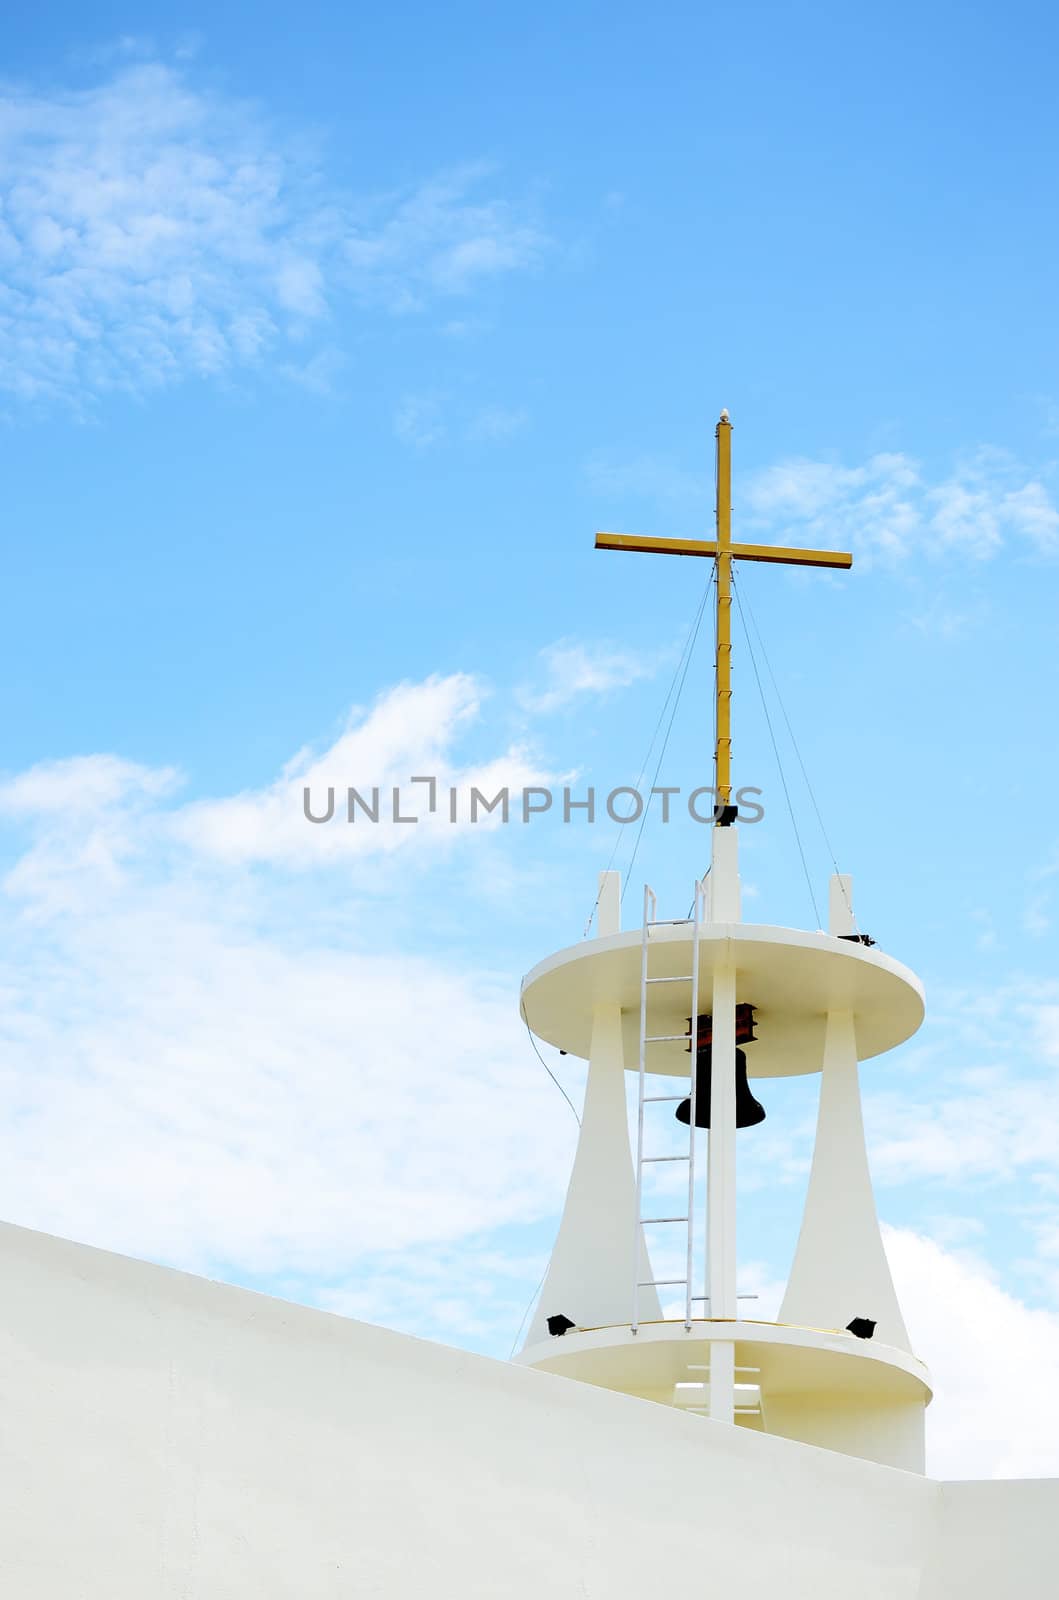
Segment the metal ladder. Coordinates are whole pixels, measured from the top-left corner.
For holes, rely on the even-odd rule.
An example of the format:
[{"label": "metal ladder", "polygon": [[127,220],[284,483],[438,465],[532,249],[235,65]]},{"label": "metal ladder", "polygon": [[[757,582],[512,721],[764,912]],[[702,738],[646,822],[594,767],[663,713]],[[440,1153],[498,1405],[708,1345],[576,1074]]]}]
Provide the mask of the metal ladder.
[{"label": "metal ladder", "polygon": [[[682,1040],[693,1045],[699,1011],[699,949],[701,928],[706,919],[706,886],[702,880],[696,882],[691,922],[661,922],[656,918],[657,898],[649,886],[644,887],[641,963],[636,1171],[636,1216],[633,1247],[633,1282],[631,1332],[636,1335],[639,1325],[640,1290],[645,1287],[682,1286],[685,1291],[685,1330],[691,1330],[693,1296],[696,1081],[696,1049],[690,1048],[689,1091],[672,1094],[646,1094],[648,1053],[652,1046]],[[685,1223],[687,1230],[686,1266],[684,1278],[640,1280],[643,1256],[641,1241],[645,1225]],[[680,1161],[688,1163],[687,1215],[673,1216],[643,1216],[643,1181],[645,1165]],[[645,1111],[646,1105],[678,1101],[690,1099],[687,1153],[665,1155],[644,1155]],[[691,1022],[687,1034],[648,1034],[648,992],[653,984],[683,984],[689,987]],[[653,976],[650,971],[651,928],[676,925],[690,927],[692,936],[691,973],[673,977]]]}]

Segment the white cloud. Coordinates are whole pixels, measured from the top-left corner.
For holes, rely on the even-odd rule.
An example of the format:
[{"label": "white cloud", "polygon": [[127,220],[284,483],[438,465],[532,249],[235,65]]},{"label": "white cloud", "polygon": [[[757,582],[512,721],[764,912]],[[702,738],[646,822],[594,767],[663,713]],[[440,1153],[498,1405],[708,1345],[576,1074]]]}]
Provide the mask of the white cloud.
[{"label": "white cloud", "polygon": [[460,317],[447,320],[438,330],[443,337],[455,340],[461,340],[473,337],[486,331],[487,324],[479,318]]},{"label": "white cloud", "polygon": [[788,532],[791,542],[840,543],[862,556],[892,562],[920,552],[932,557],[955,551],[981,561],[991,557],[1012,540],[1023,541],[1039,552],[1049,553],[1059,542],[1059,515],[1047,487],[1004,452],[981,449],[938,483],[926,482],[920,464],[899,453],[879,453],[857,468],[804,459],[789,460],[762,471],[752,478],[740,497],[753,525]]},{"label": "white cloud", "polygon": [[367,300],[384,302],[390,309],[403,312],[418,309],[434,295],[464,296],[483,281],[503,273],[535,266],[547,249],[548,239],[537,226],[519,217],[506,201],[476,198],[476,191],[493,170],[487,164],[471,164],[441,175],[410,192],[386,196],[361,211],[344,242],[344,255],[355,286]]},{"label": "white cloud", "polygon": [[1053,549],[1059,541],[1059,513],[1046,489],[1039,481],[1034,480],[1007,494],[1004,500],[1005,515],[1013,529],[1029,538],[1042,549]]},{"label": "white cloud", "polygon": [[178,782],[178,775],[173,768],[152,769],[111,756],[90,756],[41,763],[7,780],[0,779],[0,812],[15,815],[81,815],[102,811],[135,797],[156,797],[170,792]]},{"label": "white cloud", "polygon": [[1048,913],[1050,906],[1050,897],[1047,892],[1041,891],[1028,897],[1023,913],[1023,925],[1026,931],[1035,937],[1042,937],[1051,930],[1051,919]]},{"label": "white cloud", "polygon": [[[478,718],[483,691],[478,681],[461,673],[398,686],[381,696],[369,712],[355,717],[346,731],[323,752],[301,751],[289,762],[280,778],[261,790],[186,806],[176,817],[173,828],[196,850],[230,862],[275,862],[306,866],[404,851],[441,853],[470,828],[471,789],[491,798],[505,786],[514,795],[524,787],[549,783],[551,776],[516,745],[485,761],[460,763],[453,752],[461,733]],[[351,785],[371,805],[374,790],[378,790],[379,823],[372,823],[355,803],[353,823],[348,822],[347,791]],[[313,816],[322,817],[328,810],[328,791],[334,792],[334,820],[316,825],[306,820],[303,801],[307,787]],[[477,812],[476,833],[500,826],[500,812]],[[420,818],[415,824],[394,822],[394,788],[399,788],[398,813]],[[457,790],[456,823],[452,823],[448,791]],[[436,786],[410,783],[413,777],[434,778]]]},{"label": "white cloud", "polygon": [[995,554],[1002,542],[1001,519],[1001,504],[987,486],[950,480],[928,492],[927,498],[933,509],[931,528],[941,548],[954,547],[980,559]]},{"label": "white cloud", "polygon": [[346,364],[343,354],[333,347],[326,347],[318,350],[305,362],[292,361],[281,364],[280,371],[288,380],[312,393],[323,396],[334,395],[336,382]]},{"label": "white cloud", "polygon": [[131,60],[141,49],[128,47],[109,77],[91,89],[39,91],[11,85],[0,92],[0,384],[23,401],[62,401],[75,406],[112,389],[138,393],[191,376],[222,377],[307,334],[349,292],[399,311],[422,308],[433,298],[467,294],[481,280],[532,265],[545,249],[544,236],[503,200],[478,194],[490,175],[487,168],[467,167],[367,205],[325,191],[316,170],[252,108],[195,85],[190,67]]},{"label": "white cloud", "polygon": [[[931,1024],[932,1043],[922,1044],[919,1065],[889,1089],[866,1087],[865,1106],[873,1171],[881,1182],[903,1185],[929,1179],[958,1184],[1016,1180],[1037,1190],[1059,1160],[1059,1082],[1050,1064],[1059,1060],[1059,987],[1052,981],[1020,979],[997,984],[987,995],[944,990],[935,996]],[[984,918],[986,948],[994,935],[990,921]]]},{"label": "white cloud", "polygon": [[356,941],[352,907],[339,946],[301,929],[289,943],[253,932],[233,887],[192,891],[182,885],[136,883],[121,899],[52,925],[48,939],[24,923],[0,984],[8,998],[2,1080],[9,1113],[0,1132],[0,1212],[12,1220],[131,1252],[214,1269],[348,1272],[352,1264],[415,1242],[452,1241],[535,1215],[552,1191],[569,1142],[549,1085],[530,1054],[517,1017],[513,987],[449,961],[379,953],[367,931]]},{"label": "white cloud", "polygon": [[440,403],[435,397],[423,395],[408,395],[403,398],[399,405],[394,418],[394,432],[400,440],[419,449],[427,448],[441,442],[447,434],[447,427]]},{"label": "white cloud", "polygon": [[[517,975],[474,967],[444,939],[433,954],[387,946],[362,862],[355,882],[318,880],[312,893],[299,892],[281,873],[250,873],[244,861],[299,861],[300,841],[327,835],[303,821],[295,762],[270,789],[205,805],[175,804],[172,775],[101,757],[54,764],[7,781],[0,793],[11,827],[29,829],[29,844],[2,882],[6,938],[0,949],[0,1088],[8,1111],[0,1123],[0,1213],[16,1222],[222,1275],[299,1273],[367,1295],[373,1261],[409,1248],[447,1247],[513,1222],[534,1222],[561,1186],[574,1129],[526,1041],[517,1006]],[[359,719],[317,762],[352,760],[362,782],[392,767],[421,773],[447,761],[476,714],[481,691],[469,678],[400,686]],[[408,904],[429,949],[436,894],[428,870],[454,833],[474,849],[470,831],[437,827],[429,850],[427,827],[392,830],[423,840],[404,874],[387,885]],[[498,777],[504,754],[489,756],[466,773]]]},{"label": "white cloud", "polygon": [[801,535],[806,543],[833,540],[848,541],[857,552],[868,551],[888,558],[903,554],[921,522],[916,502],[920,487],[918,468],[903,455],[882,452],[857,469],[800,459],[783,462],[752,477],[740,499],[757,524],[799,529],[789,542],[797,542]]},{"label": "white cloud", "polygon": [[286,166],[245,110],[196,92],[174,70],[155,63],[124,68],[98,89],[43,95],[11,89],[0,104],[0,187],[3,223],[0,241],[6,287],[0,303],[0,383],[25,398],[151,386],[188,373],[219,374],[276,334],[288,287],[304,269]]},{"label": "white cloud", "polygon": [[543,684],[534,688],[524,687],[519,693],[520,702],[529,710],[539,713],[552,712],[585,695],[605,693],[654,675],[658,666],[658,658],[646,658],[598,644],[590,645],[570,640],[560,640],[540,652],[545,674]]},{"label": "white cloud", "polygon": [[[762,533],[773,542],[850,548],[860,559],[894,563],[921,552],[934,558],[953,552],[983,561],[1014,542],[1046,555],[1059,548],[1059,509],[1046,482],[1004,451],[983,447],[959,461],[953,470],[937,481],[928,480],[920,463],[900,452],[878,452],[857,466],[799,457],[783,460],[744,479],[736,489],[734,504],[737,537]],[[708,478],[665,456],[640,454],[625,458],[597,452],[586,464],[586,475],[594,493],[615,501],[645,500],[684,511],[699,510],[710,497]],[[952,614],[941,620],[951,634],[969,619]],[[917,625],[932,626],[932,617],[915,619]]]},{"label": "white cloud", "polygon": [[872,1166],[881,1181],[899,1185],[929,1179],[964,1183],[983,1178],[1007,1179],[1051,1165],[1059,1154],[1059,1091],[1040,1079],[985,1072],[966,1076],[961,1084],[935,1085],[920,1098],[898,1093],[871,1095],[867,1106],[873,1128]]},{"label": "white cloud", "polygon": [[528,421],[526,410],[492,406],[485,408],[472,417],[467,428],[467,437],[476,442],[500,442],[509,439],[524,429]]},{"label": "white cloud", "polygon": [[[148,769],[105,755],[42,764],[0,783],[0,815],[30,825],[31,839],[0,882],[30,917],[44,919],[91,905],[99,896],[115,895],[144,864],[167,862],[175,871],[257,864],[307,869],[357,863],[359,875],[369,861],[380,865],[397,855],[442,860],[470,836],[479,839],[503,826],[503,810],[486,808],[502,789],[510,793],[509,815],[519,819],[522,788],[550,784],[553,776],[516,744],[480,760],[459,758],[459,742],[478,719],[485,689],[467,674],[398,685],[381,696],[369,711],[354,711],[345,730],[325,749],[296,752],[277,779],[261,788],[218,798],[165,806],[180,781],[174,769]],[[379,814],[376,822],[357,804],[349,822],[347,796],[350,786]],[[305,815],[305,789],[313,817],[324,818],[333,793],[331,820],[314,825]],[[472,791],[482,796],[471,819]],[[432,777],[433,785],[410,780]]]},{"label": "white cloud", "polygon": [[985,614],[983,607],[979,606],[958,610],[946,604],[938,597],[932,597],[921,609],[907,617],[907,623],[918,632],[934,639],[949,640],[954,639],[981,623]]},{"label": "white cloud", "polygon": [[40,764],[0,783],[0,815],[31,826],[32,843],[0,879],[0,885],[7,894],[21,901],[31,920],[69,911],[102,890],[115,893],[124,879],[125,864],[141,850],[144,827],[149,835],[156,805],[178,786],[180,776],[172,768],[150,769],[110,756],[90,756]]},{"label": "white cloud", "polygon": [[883,453],[875,456],[864,466],[850,469],[827,463],[801,459],[787,460],[760,472],[751,481],[745,497],[754,513],[765,516],[779,515],[807,519],[839,506],[853,497],[882,492],[888,495],[897,490],[907,491],[918,485],[918,474],[913,464],[899,454]]},{"label": "white cloud", "polygon": [[972,1258],[944,1250],[936,1242],[905,1230],[887,1230],[887,1250],[915,1352],[930,1366],[936,1396],[927,1414],[929,1473],[940,1478],[1059,1476],[1059,1314],[1029,1307],[996,1283],[986,1266]]},{"label": "white cloud", "polygon": [[383,1324],[422,1337],[437,1338],[465,1348],[469,1346],[505,1356],[511,1352],[531,1294],[526,1286],[540,1282],[548,1258],[545,1250],[530,1258],[511,1249],[483,1248],[472,1242],[454,1247],[435,1244],[408,1247],[396,1255],[379,1258],[369,1280],[333,1282],[322,1288],[314,1284],[305,1298],[339,1314]]},{"label": "white cloud", "polygon": [[395,435],[404,443],[418,449],[429,449],[452,436],[474,444],[494,445],[509,441],[526,427],[529,417],[525,410],[496,405],[484,407],[466,416],[459,403],[450,397],[427,393],[404,395],[397,408],[393,422]]}]

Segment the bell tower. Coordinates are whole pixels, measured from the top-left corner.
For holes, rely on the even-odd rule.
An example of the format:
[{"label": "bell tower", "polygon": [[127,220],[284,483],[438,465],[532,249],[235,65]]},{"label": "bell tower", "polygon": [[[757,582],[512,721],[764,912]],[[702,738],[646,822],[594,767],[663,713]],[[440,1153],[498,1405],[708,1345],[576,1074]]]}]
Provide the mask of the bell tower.
[{"label": "bell tower", "polygon": [[[659,918],[653,893],[646,888],[639,927],[621,930],[618,874],[601,874],[596,936],[546,958],[523,979],[522,1004],[528,1024],[540,1039],[590,1062],[582,1126],[558,1238],[520,1363],[707,1416],[905,1469],[924,1471],[924,1414],[931,1395],[927,1371],[911,1350],[885,1256],[870,1178],[861,1111],[859,1063],[883,1055],[915,1033],[923,1018],[923,990],[916,976],[857,931],[850,878],[831,879],[828,930],[808,931],[742,921],[736,808],[731,803],[730,567],[737,558],[848,568],[852,559],[839,553],[732,544],[730,533],[730,422],[723,412],[717,430],[717,538],[706,542],[598,534],[597,547],[705,556],[717,564],[716,811],[709,873],[694,886],[692,915],[675,921]],[[745,1318],[737,1286],[736,1145],[764,1115],[758,1096],[769,1077],[821,1074],[815,1149],[798,1244],[777,1322]],[[630,1140],[625,1085],[631,1074],[636,1091],[635,1136]]]}]

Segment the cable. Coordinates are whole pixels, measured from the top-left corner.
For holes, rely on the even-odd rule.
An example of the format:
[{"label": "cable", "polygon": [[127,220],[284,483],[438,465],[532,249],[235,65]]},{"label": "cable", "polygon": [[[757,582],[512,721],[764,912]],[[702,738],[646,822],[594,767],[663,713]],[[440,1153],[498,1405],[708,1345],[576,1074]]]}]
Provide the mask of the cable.
[{"label": "cable", "polygon": [[533,1049],[539,1060],[569,1106],[580,1128],[581,1118],[567,1092],[541,1053],[525,1013],[524,1003],[520,996],[520,1013]]},{"label": "cable", "polygon": [[646,802],[635,839],[632,853],[627,867],[621,895],[622,902],[627,890],[650,810],[650,804],[666,751],[686,679],[694,653],[702,618],[713,581],[712,576],[703,594],[695,620],[680,680],[662,745],[651,783],[652,792]]},{"label": "cable", "polygon": [[[692,645],[702,607],[701,603],[690,627],[667,692],[634,786],[638,791],[649,761],[671,698],[677,683],[688,649]],[[621,843],[625,837],[625,824],[618,827],[613,848],[604,870],[609,870],[613,863]],[[599,905],[598,893],[585,926],[583,937],[587,936]]]},{"label": "cable", "polygon": [[[713,578],[707,584],[705,592],[690,626],[645,755],[633,787],[638,793],[670,702],[683,668],[686,677],[685,657],[694,646],[703,609]],[[614,844],[604,870],[609,871],[617,855],[620,845],[626,836],[624,824],[620,824],[616,834]],[[587,938],[599,905],[600,895],[598,891],[585,925],[582,937]],[[631,871],[632,861],[626,871]]]},{"label": "cable", "polygon": [[509,1353],[509,1359],[513,1358],[528,1317],[543,1287],[547,1273],[547,1267],[525,1309]]},{"label": "cable", "polygon": [[741,600],[740,585],[736,583],[733,575],[733,588],[747,645],[778,770],[815,918],[817,927],[822,926],[820,914],[812,884],[788,786],[754,651]]},{"label": "cable", "polygon": [[[693,917],[695,909],[695,901],[693,897],[693,901],[690,904],[685,920],[690,922]],[[700,882],[704,882],[711,872],[712,866],[712,861],[706,868],[703,874]]]},{"label": "cable", "polygon": [[858,931],[856,918],[835,853],[830,840],[788,713],[748,596],[747,610],[793,747],[833,869],[840,882],[841,891],[855,931]]}]

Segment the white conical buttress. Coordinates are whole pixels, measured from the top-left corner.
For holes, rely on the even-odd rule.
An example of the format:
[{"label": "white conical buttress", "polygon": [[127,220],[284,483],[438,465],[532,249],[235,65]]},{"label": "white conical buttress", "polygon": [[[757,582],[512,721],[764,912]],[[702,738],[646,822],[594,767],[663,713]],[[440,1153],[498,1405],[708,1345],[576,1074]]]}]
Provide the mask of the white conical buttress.
[{"label": "white conical buttress", "polygon": [[887,1262],[876,1211],[864,1135],[854,1022],[849,1011],[832,1011],[827,1017],[816,1141],[802,1226],[789,1282],[779,1315],[781,1322],[811,1327],[844,1329],[857,1316],[875,1321],[877,1341],[908,1350],[909,1342]]},{"label": "white conical buttress", "polygon": [[[620,1004],[600,1004],[594,1009],[589,1069],[580,1136],[560,1227],[541,1295],[526,1340],[527,1347],[548,1338],[547,1317],[561,1313],[583,1328],[628,1324],[632,1308],[633,1274],[630,1247],[636,1221],[636,1197],[625,1095],[625,1073]],[[618,873],[601,873],[598,924],[600,937],[620,931]],[[645,1321],[661,1318],[661,1308],[654,1287],[640,1290],[640,1314]],[[645,1281],[652,1277],[641,1236],[639,1278]]]}]

